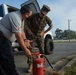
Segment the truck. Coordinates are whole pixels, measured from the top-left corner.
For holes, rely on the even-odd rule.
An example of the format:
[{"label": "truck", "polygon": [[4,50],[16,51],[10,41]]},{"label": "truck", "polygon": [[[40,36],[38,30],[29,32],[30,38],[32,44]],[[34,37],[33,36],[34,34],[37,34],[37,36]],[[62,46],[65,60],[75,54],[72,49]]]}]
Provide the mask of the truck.
[{"label": "truck", "polygon": [[[44,44],[45,54],[47,55],[52,54],[54,49],[53,38],[52,33],[50,31],[48,32],[44,35]],[[3,16],[11,12],[19,10],[18,8],[5,4],[0,4],[0,18],[1,20]],[[32,10],[33,10],[33,14],[41,12],[40,11],[40,7],[37,1],[38,0],[28,0],[28,1],[21,4],[21,7],[25,5],[29,5]],[[16,42],[12,42],[12,47],[13,49],[16,48],[20,51],[21,49],[18,43]],[[25,31],[25,33],[26,33],[26,32]],[[28,38],[27,37],[27,39],[28,39]]]}]

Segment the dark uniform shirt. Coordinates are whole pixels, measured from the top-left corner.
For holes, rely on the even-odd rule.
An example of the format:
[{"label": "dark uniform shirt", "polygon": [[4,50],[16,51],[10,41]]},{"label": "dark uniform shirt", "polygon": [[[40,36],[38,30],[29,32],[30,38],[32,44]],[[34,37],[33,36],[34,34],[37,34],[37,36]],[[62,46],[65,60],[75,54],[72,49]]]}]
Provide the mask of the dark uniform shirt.
[{"label": "dark uniform shirt", "polygon": [[35,14],[30,17],[30,30],[36,35],[37,35],[44,30],[45,26],[48,24],[50,26],[52,26],[52,21],[46,16],[43,18],[41,18],[39,13]]}]

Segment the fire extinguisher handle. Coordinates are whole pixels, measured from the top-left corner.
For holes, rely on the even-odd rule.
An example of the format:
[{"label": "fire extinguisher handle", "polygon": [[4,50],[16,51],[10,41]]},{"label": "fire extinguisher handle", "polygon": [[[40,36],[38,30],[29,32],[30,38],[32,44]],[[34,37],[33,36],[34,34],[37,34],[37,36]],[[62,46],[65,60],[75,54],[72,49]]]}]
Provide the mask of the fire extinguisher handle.
[{"label": "fire extinguisher handle", "polygon": [[39,56],[40,54],[40,52],[36,52],[31,54],[33,55],[31,56]]}]

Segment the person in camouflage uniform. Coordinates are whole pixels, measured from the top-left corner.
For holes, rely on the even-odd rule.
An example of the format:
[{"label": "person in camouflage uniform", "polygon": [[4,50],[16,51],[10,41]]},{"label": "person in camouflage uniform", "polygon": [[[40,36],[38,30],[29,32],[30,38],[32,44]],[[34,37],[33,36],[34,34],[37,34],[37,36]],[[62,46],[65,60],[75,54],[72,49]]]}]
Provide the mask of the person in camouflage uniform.
[{"label": "person in camouflage uniform", "polygon": [[[46,16],[47,14],[50,11],[50,8],[47,5],[43,5],[42,9],[40,10],[40,13],[37,13],[31,16],[28,20],[30,24],[28,27],[27,24],[25,25],[27,32],[29,33],[29,37],[27,37],[28,39],[33,40],[33,42],[31,42],[31,49],[30,50],[31,52],[34,52],[34,42],[36,42],[37,43],[38,47],[41,54],[44,54],[44,40],[43,37],[44,37],[44,35],[47,32],[52,29],[53,25],[52,25],[52,22],[50,18]],[[30,58],[28,59],[28,64],[30,65],[28,66],[28,70],[26,71],[31,72],[32,69],[32,60]],[[47,24],[49,25],[49,28],[48,29],[44,31],[44,28],[46,27]],[[27,35],[28,36],[28,35]]]}]

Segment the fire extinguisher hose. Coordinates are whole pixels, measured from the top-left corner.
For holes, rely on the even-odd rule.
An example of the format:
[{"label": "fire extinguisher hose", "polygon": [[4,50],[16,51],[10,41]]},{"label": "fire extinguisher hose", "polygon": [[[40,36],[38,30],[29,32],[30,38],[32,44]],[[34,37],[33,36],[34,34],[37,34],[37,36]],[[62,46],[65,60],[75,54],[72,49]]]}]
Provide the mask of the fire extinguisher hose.
[{"label": "fire extinguisher hose", "polygon": [[40,55],[43,56],[47,61],[50,67],[55,71],[55,70],[52,65],[49,61],[47,57],[43,54]]}]

